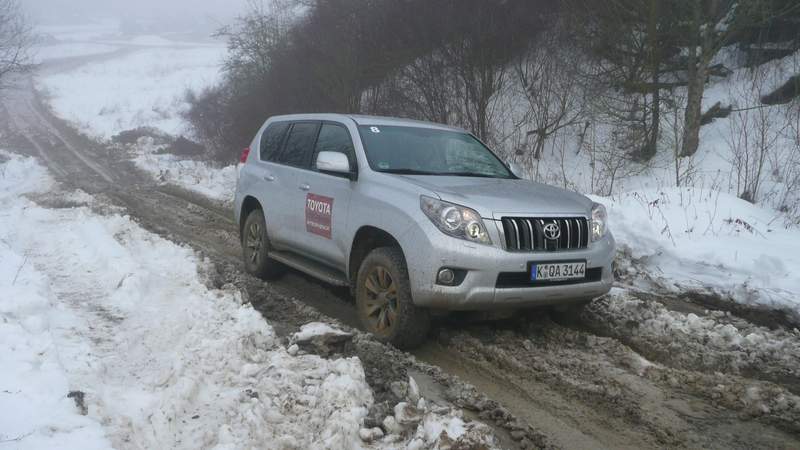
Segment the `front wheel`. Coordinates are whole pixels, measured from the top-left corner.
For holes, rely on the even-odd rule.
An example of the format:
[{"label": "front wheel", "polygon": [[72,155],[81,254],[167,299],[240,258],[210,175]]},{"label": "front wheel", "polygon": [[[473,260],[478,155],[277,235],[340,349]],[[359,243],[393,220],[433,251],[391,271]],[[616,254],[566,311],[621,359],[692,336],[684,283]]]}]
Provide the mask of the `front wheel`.
[{"label": "front wheel", "polygon": [[401,349],[409,349],[419,346],[425,341],[430,325],[430,318],[427,311],[413,304],[407,268],[402,252],[398,249],[390,247],[377,248],[369,253],[360,266],[356,282],[356,305],[359,318],[365,329],[381,341],[390,343]]},{"label": "front wheel", "polygon": [[242,239],[243,255],[243,261],[247,272],[262,279],[273,279],[283,274],[285,268],[282,264],[268,257],[269,247],[265,220],[263,212],[259,209],[255,209],[249,213],[244,223]]}]

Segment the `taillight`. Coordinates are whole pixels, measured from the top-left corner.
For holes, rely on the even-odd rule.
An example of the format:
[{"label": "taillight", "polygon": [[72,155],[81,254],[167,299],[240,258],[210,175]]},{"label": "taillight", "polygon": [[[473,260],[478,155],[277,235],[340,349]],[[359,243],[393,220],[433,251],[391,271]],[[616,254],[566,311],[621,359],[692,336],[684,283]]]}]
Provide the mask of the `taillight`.
[{"label": "taillight", "polygon": [[240,159],[240,163],[246,163],[247,160],[250,152],[250,147],[246,147],[242,152]]}]

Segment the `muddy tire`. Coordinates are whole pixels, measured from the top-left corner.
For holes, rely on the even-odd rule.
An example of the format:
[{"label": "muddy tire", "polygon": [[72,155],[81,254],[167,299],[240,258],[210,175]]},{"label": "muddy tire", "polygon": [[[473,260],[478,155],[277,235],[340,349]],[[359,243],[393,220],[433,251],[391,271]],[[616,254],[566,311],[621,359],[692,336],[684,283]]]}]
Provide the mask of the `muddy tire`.
[{"label": "muddy tire", "polygon": [[265,280],[275,279],[284,273],[286,267],[267,256],[270,248],[266,229],[266,225],[263,212],[259,209],[255,209],[249,213],[244,223],[241,240],[243,253],[243,260],[246,271],[255,276]]},{"label": "muddy tire", "polygon": [[370,252],[363,261],[359,269],[356,282],[356,303],[358,316],[365,329],[381,341],[392,344],[401,349],[409,349],[417,347],[425,342],[430,325],[430,317],[425,309],[417,307],[413,304],[407,267],[402,252],[398,249],[390,247],[381,247]]}]

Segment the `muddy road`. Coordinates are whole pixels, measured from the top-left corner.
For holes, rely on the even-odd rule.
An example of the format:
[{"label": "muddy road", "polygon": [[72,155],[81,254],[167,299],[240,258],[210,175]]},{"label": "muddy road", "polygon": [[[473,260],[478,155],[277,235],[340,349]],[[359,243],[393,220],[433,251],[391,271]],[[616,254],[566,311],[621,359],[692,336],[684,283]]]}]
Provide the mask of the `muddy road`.
[{"label": "muddy road", "polygon": [[[396,400],[390,385],[412,373],[427,397],[462,406],[468,414],[494,426],[503,445],[512,448],[800,448],[800,333],[791,322],[719,301],[709,304],[699,297],[628,288],[622,281],[609,297],[594,302],[581,317],[568,317],[542,310],[528,312],[509,321],[480,322],[456,316],[438,321],[426,345],[410,354],[391,349],[361,335],[338,351],[361,357],[377,400],[369,419],[379,423]],[[4,92],[0,112],[0,146],[38,157],[66,190],[81,189],[101,200],[95,208],[127,214],[149,230],[197,250],[212,262],[208,282],[216,286],[235,284],[283,337],[310,320],[327,320],[358,327],[348,290],[332,288],[294,271],[277,282],[266,283],[244,274],[241,267],[237,228],[227,207],[176,187],[161,185],[134,167],[124,150],[90,140],[50,113],[29,78],[19,78],[14,89]],[[33,199],[49,207],[71,207],[55,193]]]}]

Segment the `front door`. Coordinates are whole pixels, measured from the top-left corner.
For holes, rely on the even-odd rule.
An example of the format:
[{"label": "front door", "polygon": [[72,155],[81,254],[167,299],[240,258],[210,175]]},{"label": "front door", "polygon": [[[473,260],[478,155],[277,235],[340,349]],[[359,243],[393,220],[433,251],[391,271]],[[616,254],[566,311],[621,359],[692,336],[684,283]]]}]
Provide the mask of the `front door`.
[{"label": "front door", "polygon": [[299,174],[300,187],[305,190],[303,215],[299,216],[294,228],[299,234],[297,241],[298,252],[335,267],[345,267],[345,256],[351,243],[348,229],[348,212],[352,191],[356,182],[351,180],[347,175],[322,173],[316,170],[315,162],[317,154],[322,151],[346,153],[350,162],[352,174],[357,171],[353,141],[346,127],[335,123],[327,122],[322,124],[314,150],[311,170]]}]

